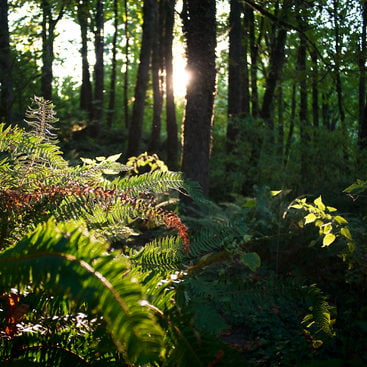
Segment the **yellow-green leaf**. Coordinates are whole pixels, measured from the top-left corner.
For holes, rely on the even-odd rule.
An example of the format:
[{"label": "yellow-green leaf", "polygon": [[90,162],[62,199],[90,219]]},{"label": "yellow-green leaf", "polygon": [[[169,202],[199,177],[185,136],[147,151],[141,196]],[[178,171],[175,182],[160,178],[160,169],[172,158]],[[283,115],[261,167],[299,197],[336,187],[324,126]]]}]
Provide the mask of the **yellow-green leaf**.
[{"label": "yellow-green leaf", "polygon": [[306,216],[305,216],[304,220],[305,218],[305,224],[313,223],[317,218],[315,214],[311,213],[309,214]]},{"label": "yellow-green leaf", "polygon": [[330,233],[328,233],[328,234],[324,236],[323,243],[323,247],[329,246],[331,244],[335,241],[336,237],[334,234]]},{"label": "yellow-green leaf", "polygon": [[314,200],[314,204],[318,207],[317,208],[323,211],[326,209],[325,205],[323,204],[321,196],[320,196]]},{"label": "yellow-green leaf", "polygon": [[344,218],[340,216],[335,216],[334,218],[337,223],[340,224],[345,224],[349,222]]},{"label": "yellow-green leaf", "polygon": [[345,237],[350,240],[352,240],[352,236],[348,228],[347,227],[343,227],[342,229],[341,227],[340,233]]}]

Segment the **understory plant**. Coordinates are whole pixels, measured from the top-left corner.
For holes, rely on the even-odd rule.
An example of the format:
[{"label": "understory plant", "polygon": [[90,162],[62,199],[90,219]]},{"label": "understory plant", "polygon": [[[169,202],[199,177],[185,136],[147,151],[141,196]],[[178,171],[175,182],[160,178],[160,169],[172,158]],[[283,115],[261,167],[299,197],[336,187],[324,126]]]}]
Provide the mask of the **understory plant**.
[{"label": "understory plant", "polygon": [[[334,241],[347,240],[350,249],[352,240],[346,220],[318,198],[312,204],[303,199],[288,204],[283,192],[272,192],[264,187],[258,187],[254,198],[237,198],[230,203],[215,204],[204,198],[195,184],[183,179],[182,173],[169,171],[158,156],[146,153],[130,158],[126,164],[120,163],[120,154],[81,159],[81,164],[72,166],[64,159],[56,138],[55,124],[57,120],[52,102],[35,97],[26,115],[27,129],[0,124],[0,363],[5,366],[168,366],[245,366],[300,365],[320,355],[334,337],[335,311],[326,294],[316,283],[295,272],[298,262],[290,256],[295,249],[305,255],[308,250],[297,244],[301,235],[298,223],[313,224],[319,229],[322,243],[329,248]],[[192,197],[193,203],[189,211],[190,216],[181,215],[181,195]]]}]

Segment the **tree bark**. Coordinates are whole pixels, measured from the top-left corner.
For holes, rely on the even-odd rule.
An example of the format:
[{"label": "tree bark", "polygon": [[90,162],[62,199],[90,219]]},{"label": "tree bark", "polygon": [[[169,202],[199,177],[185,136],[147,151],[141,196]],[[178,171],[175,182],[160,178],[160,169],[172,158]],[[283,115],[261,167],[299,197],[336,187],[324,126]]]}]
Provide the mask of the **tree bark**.
[{"label": "tree bark", "polygon": [[271,117],[273,108],[273,104],[275,92],[275,89],[280,77],[285,58],[285,46],[287,35],[287,30],[282,27],[278,28],[276,33],[276,37],[274,37],[274,42],[269,46],[271,47],[269,61],[269,72],[266,81],[265,90],[260,116],[268,125],[271,130],[273,130],[273,122]]},{"label": "tree bark", "polygon": [[161,124],[163,104],[163,64],[162,35],[164,26],[162,10],[164,5],[162,1],[159,5],[155,3],[155,14],[152,47],[152,73],[153,95],[153,115],[152,128],[149,149],[148,149],[150,153],[158,153],[160,145]]},{"label": "tree bark", "polygon": [[118,17],[118,0],[114,0],[113,4],[114,20],[114,32],[112,42],[112,52],[111,69],[109,97],[108,110],[106,119],[107,125],[111,128],[115,112],[116,88],[116,79],[117,57],[116,59],[117,53],[117,46],[118,24],[119,26]]},{"label": "tree bark", "polygon": [[12,86],[11,67],[11,62],[10,43],[9,34],[8,11],[8,0],[4,0],[0,2],[0,86],[1,90],[0,99],[0,120],[4,120],[9,123],[12,121],[13,117],[12,108],[14,100],[13,90]]},{"label": "tree bark", "polygon": [[129,95],[128,91],[129,81],[129,54],[130,48],[129,43],[130,41],[129,24],[128,1],[129,0],[124,0],[124,20],[125,42],[125,48],[124,52],[125,58],[125,68],[123,86],[123,99],[124,113],[125,127],[129,128]]},{"label": "tree bark", "polygon": [[228,153],[232,152],[237,140],[240,129],[240,118],[243,112],[244,85],[244,73],[245,53],[243,45],[243,26],[241,16],[243,8],[240,0],[230,0],[229,29],[229,47],[228,70],[228,120],[226,140],[226,148]]},{"label": "tree bark", "polygon": [[55,28],[58,22],[63,16],[64,12],[65,1],[61,1],[61,7],[57,17],[53,20],[52,13],[52,6],[49,0],[41,0],[42,18],[42,58],[41,81],[41,93],[44,98],[48,100],[52,100],[52,90],[53,72],[52,68],[54,59],[54,52]]},{"label": "tree bark", "polygon": [[166,119],[167,141],[167,164],[170,169],[175,170],[178,168],[178,133],[176,113],[173,83],[173,57],[172,52],[174,23],[175,15],[175,6],[176,0],[164,0],[166,12],[165,17],[165,29],[163,42],[164,46],[164,59],[166,74]]},{"label": "tree bark", "polygon": [[312,85],[312,112],[313,126],[316,128],[320,127],[319,126],[319,103],[318,82],[319,75],[318,68],[318,57],[316,51],[312,48],[311,47],[310,54],[312,62],[312,81],[311,79]]},{"label": "tree bark", "polygon": [[209,162],[211,146],[211,138],[216,72],[215,58],[216,38],[216,0],[184,0],[182,13],[184,33],[186,39],[187,69],[191,74],[191,80],[187,89],[185,115],[183,126],[183,148],[182,167],[183,171],[187,177],[198,182],[202,187],[204,194],[208,194],[209,188]]},{"label": "tree bark", "polygon": [[81,34],[81,39],[82,43],[80,53],[81,51],[82,65],[82,81],[80,95],[80,108],[85,111],[88,112],[88,116],[91,121],[92,117],[92,87],[90,79],[89,65],[88,58],[88,45],[87,47],[88,39],[88,27],[89,11],[88,2],[85,0],[79,0],[78,5],[78,9],[77,13]]},{"label": "tree bark", "polygon": [[359,128],[358,141],[359,147],[363,149],[367,148],[367,123],[366,84],[366,72],[367,50],[366,34],[367,24],[367,0],[362,0],[361,6],[362,8],[362,18],[363,20],[362,25],[360,45],[359,52]]},{"label": "tree bark", "polygon": [[103,116],[104,106],[104,9],[103,0],[97,0],[96,3],[95,26],[94,32],[95,40],[95,57],[96,59],[94,67],[94,90],[93,113],[93,118],[92,125],[90,130],[91,136],[97,137],[99,134]]},{"label": "tree bark", "polygon": [[128,140],[127,157],[136,156],[140,150],[140,146],[144,113],[144,106],[148,81],[149,79],[149,70],[153,38],[154,23],[156,14],[155,10],[157,5],[157,0],[144,0],[143,15],[144,19],[141,49],[140,54],[140,61],[138,69],[137,81],[135,88],[135,98],[131,122],[129,126]]}]

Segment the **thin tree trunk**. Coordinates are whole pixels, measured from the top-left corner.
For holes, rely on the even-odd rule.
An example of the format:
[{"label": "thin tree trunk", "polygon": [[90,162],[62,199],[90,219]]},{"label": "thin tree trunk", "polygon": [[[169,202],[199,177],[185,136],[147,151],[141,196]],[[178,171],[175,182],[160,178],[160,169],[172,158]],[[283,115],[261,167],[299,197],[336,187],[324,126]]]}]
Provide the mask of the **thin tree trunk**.
[{"label": "thin tree trunk", "polygon": [[366,34],[367,24],[367,0],[362,0],[362,15],[363,21],[362,25],[360,45],[359,54],[359,128],[358,143],[360,147],[364,149],[367,148],[367,130],[366,91],[366,72],[367,50]]},{"label": "thin tree trunk", "polygon": [[243,66],[245,58],[243,43],[243,27],[241,19],[242,7],[240,0],[231,0],[230,3],[229,26],[229,47],[228,70],[228,120],[226,142],[227,153],[232,152],[239,134],[239,118],[242,114],[242,108],[244,89],[243,80],[244,82],[244,68]]},{"label": "thin tree trunk", "polygon": [[154,23],[156,14],[154,9],[156,8],[157,4],[156,0],[144,0],[143,15],[144,19],[141,49],[140,54],[140,61],[138,69],[137,81],[135,88],[135,98],[131,123],[129,127],[127,157],[136,156],[140,150],[140,146],[144,113],[144,106],[148,81],[149,79],[149,70],[153,38]]},{"label": "thin tree trunk", "polygon": [[4,120],[10,123],[13,118],[12,105],[13,107],[14,98],[12,85],[11,68],[11,62],[10,43],[9,34],[8,11],[8,0],[0,1],[0,88],[1,92],[0,99],[0,120]]},{"label": "thin tree trunk", "polygon": [[345,118],[345,114],[343,104],[343,99],[342,84],[340,74],[341,46],[341,40],[339,26],[338,4],[338,0],[333,0],[333,8],[335,40],[335,56],[334,60],[335,70],[336,92],[337,92],[338,105],[339,117],[341,122],[341,126],[344,133],[346,133]]},{"label": "thin tree trunk", "polygon": [[130,48],[129,43],[130,41],[129,24],[128,1],[129,0],[124,0],[124,19],[125,41],[125,68],[123,84],[123,99],[124,113],[125,127],[128,128],[129,126],[129,103],[128,105],[129,95],[128,87],[129,85],[129,54]]},{"label": "thin tree trunk", "polygon": [[90,79],[89,65],[88,58],[88,27],[89,11],[88,2],[85,0],[79,0],[78,6],[78,10],[77,15],[81,33],[81,37],[82,43],[80,53],[81,51],[82,65],[82,82],[80,94],[80,108],[85,111],[88,112],[88,116],[91,121],[93,113],[92,110],[92,87]]},{"label": "thin tree trunk", "polygon": [[103,116],[104,96],[104,9],[103,0],[97,0],[96,3],[95,26],[94,32],[95,38],[95,57],[96,59],[94,67],[94,90],[93,113],[93,118],[92,125],[90,131],[91,136],[97,137],[99,134]]},{"label": "thin tree trunk", "polygon": [[111,69],[110,86],[109,99],[107,116],[106,121],[107,119],[107,124],[110,128],[112,126],[113,120],[115,113],[116,88],[116,70],[117,64],[116,66],[117,61],[116,57],[117,53],[117,48],[118,22],[118,0],[114,0],[113,4],[114,16],[114,32],[112,42],[112,52]]},{"label": "thin tree trunk", "polygon": [[153,95],[153,115],[152,128],[149,149],[148,149],[150,153],[157,153],[160,146],[160,141],[161,125],[163,102],[163,65],[162,34],[164,26],[163,19],[162,8],[164,5],[162,1],[159,5],[155,3],[155,18],[153,34],[152,61],[152,73]]},{"label": "thin tree trunk", "polygon": [[315,128],[319,127],[319,104],[318,83],[319,74],[318,71],[318,59],[316,51],[313,49],[310,50],[310,55],[311,57],[313,70],[312,71],[312,109],[313,125]]},{"label": "thin tree trunk", "polygon": [[209,188],[209,164],[211,145],[211,139],[216,73],[215,57],[216,39],[216,0],[184,0],[182,13],[184,30],[187,46],[187,69],[191,73],[192,77],[187,89],[184,128],[182,167],[183,171],[187,177],[198,182],[202,187],[204,194],[208,194]]},{"label": "thin tree trunk", "polygon": [[258,61],[258,53],[259,43],[262,37],[263,26],[264,22],[262,17],[261,21],[258,40],[256,40],[255,33],[255,22],[254,13],[253,9],[249,7],[247,13],[247,17],[249,24],[249,41],[250,47],[251,65],[250,69],[251,81],[251,111],[254,118],[258,117],[259,113],[259,103],[257,83]]},{"label": "thin tree trunk", "polygon": [[290,120],[290,124],[285,147],[284,158],[284,164],[286,165],[289,159],[290,150],[293,136],[295,123],[296,109],[296,84],[294,83],[292,87],[291,107]]},{"label": "thin tree trunk", "polygon": [[277,34],[271,47],[269,63],[269,72],[266,81],[265,91],[261,111],[260,116],[268,125],[272,132],[273,130],[273,122],[271,117],[273,108],[273,104],[276,86],[279,79],[284,62],[285,58],[285,46],[287,34],[287,30],[284,28],[279,28],[276,33]]},{"label": "thin tree trunk", "polygon": [[283,93],[283,89],[281,85],[279,85],[277,89],[278,111],[278,142],[277,140],[278,156],[279,158],[283,158],[284,138],[284,110]]},{"label": "thin tree trunk", "polygon": [[52,13],[52,6],[49,0],[41,0],[42,18],[42,58],[41,81],[41,93],[44,98],[48,100],[52,100],[52,90],[53,72],[52,68],[54,59],[54,50],[55,28],[58,22],[63,16],[64,12],[65,0],[61,4],[61,8],[59,12],[57,17],[53,20]]},{"label": "thin tree trunk", "polygon": [[164,0],[166,12],[165,17],[165,29],[163,42],[164,44],[164,58],[166,74],[166,118],[167,140],[167,164],[170,169],[174,170],[178,168],[178,133],[176,113],[173,83],[173,57],[172,52],[174,23],[175,15],[175,6],[176,0]]}]

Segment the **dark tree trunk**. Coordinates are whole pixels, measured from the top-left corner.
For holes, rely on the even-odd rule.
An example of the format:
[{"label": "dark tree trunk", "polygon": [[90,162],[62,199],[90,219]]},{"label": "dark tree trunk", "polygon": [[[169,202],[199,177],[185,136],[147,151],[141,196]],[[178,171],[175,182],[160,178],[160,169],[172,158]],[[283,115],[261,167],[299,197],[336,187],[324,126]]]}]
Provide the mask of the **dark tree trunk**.
[{"label": "dark tree trunk", "polygon": [[11,63],[10,42],[9,35],[8,12],[8,0],[2,0],[0,3],[0,88],[1,92],[0,97],[0,120],[2,121],[11,122],[13,118],[12,109],[14,98],[12,87],[11,68]]},{"label": "dark tree trunk", "polygon": [[173,82],[173,57],[172,53],[173,33],[175,14],[175,6],[176,0],[164,0],[166,12],[165,17],[165,29],[163,42],[164,46],[164,58],[166,74],[166,118],[167,140],[167,164],[170,169],[174,170],[178,168],[178,133],[175,104]]},{"label": "dark tree trunk", "polygon": [[291,107],[290,120],[290,124],[289,128],[285,147],[284,158],[284,165],[288,164],[290,151],[294,130],[296,111],[296,84],[294,83],[292,87]]},{"label": "dark tree trunk", "polygon": [[128,2],[127,0],[124,0],[124,19],[125,41],[125,68],[123,86],[123,99],[124,113],[125,127],[129,128],[129,106],[128,102],[129,98],[128,88],[129,84],[129,52],[130,48],[129,44],[130,40],[129,25]]},{"label": "dark tree trunk", "polygon": [[55,28],[58,22],[62,17],[64,13],[65,1],[61,2],[61,9],[60,9],[57,17],[53,20],[52,13],[52,6],[49,0],[41,0],[42,18],[42,58],[41,81],[41,93],[44,98],[48,100],[52,100],[52,90],[53,72],[52,68],[54,59],[54,51],[53,51],[55,35]]},{"label": "dark tree trunk", "polygon": [[271,117],[273,108],[273,104],[276,86],[280,78],[281,73],[285,58],[285,46],[287,34],[287,30],[281,27],[277,29],[276,35],[274,38],[274,42],[270,45],[269,70],[266,80],[265,90],[260,116],[268,125],[271,130],[273,130],[273,122]]},{"label": "dark tree trunk", "polygon": [[319,103],[318,82],[319,75],[318,70],[318,59],[316,51],[313,49],[311,49],[310,52],[312,63],[312,69],[313,67],[312,74],[312,109],[313,125],[315,128],[319,127]]},{"label": "dark tree trunk", "polygon": [[244,15],[242,23],[241,21],[242,27],[242,36],[243,54],[243,58],[241,66],[243,70],[242,87],[243,91],[242,93],[241,114],[245,117],[249,116],[250,112],[250,94],[249,87],[250,89],[249,71],[248,60],[247,62],[249,43],[248,39],[249,35],[249,24],[247,21],[247,14],[250,10],[250,7],[247,5],[243,5],[243,13]]},{"label": "dark tree trunk", "polygon": [[243,26],[241,18],[241,15],[243,8],[240,0],[231,0],[230,3],[229,26],[229,47],[228,70],[228,120],[226,141],[228,153],[232,152],[239,134],[240,124],[239,116],[240,118],[243,111],[242,106],[244,95],[244,72],[245,54],[243,44],[244,39],[243,36]]},{"label": "dark tree trunk", "polygon": [[106,121],[107,119],[107,124],[110,128],[112,125],[115,112],[116,88],[116,70],[117,64],[116,66],[117,61],[116,57],[117,53],[117,46],[118,24],[119,26],[118,17],[118,0],[114,0],[113,4],[114,16],[114,32],[112,42],[112,52],[111,69],[110,84],[109,99],[107,116]]},{"label": "dark tree trunk", "polygon": [[307,176],[307,168],[308,164],[307,159],[309,147],[308,117],[307,94],[306,69],[306,41],[302,34],[300,37],[300,44],[298,49],[297,62],[297,74],[300,85],[300,98],[299,119],[300,123],[299,130],[300,128],[301,150],[301,172],[304,178],[308,177]]},{"label": "dark tree trunk", "polygon": [[143,15],[144,19],[141,49],[140,54],[140,63],[139,63],[137,79],[135,89],[135,98],[132,117],[129,127],[128,145],[127,152],[127,157],[136,156],[140,150],[140,146],[144,113],[144,108],[147,86],[149,78],[149,70],[153,38],[154,25],[156,13],[155,11],[157,4],[157,0],[144,0]]},{"label": "dark tree trunk", "polygon": [[345,119],[345,115],[343,103],[343,97],[342,84],[340,75],[340,71],[341,49],[342,49],[340,32],[339,27],[338,3],[338,0],[333,0],[333,8],[335,40],[335,56],[334,60],[335,72],[334,70],[335,75],[336,89],[338,101],[338,108],[341,125],[343,132],[346,133]]},{"label": "dark tree trunk", "polygon": [[88,29],[89,9],[87,0],[79,0],[78,6],[78,10],[77,14],[81,33],[81,39],[82,43],[80,53],[81,51],[82,65],[82,82],[80,94],[80,108],[88,113],[89,119],[92,120],[92,87],[90,79],[89,65],[88,58],[88,35],[87,37]]},{"label": "dark tree trunk", "polygon": [[209,185],[209,163],[211,144],[211,136],[216,73],[215,57],[216,39],[216,0],[184,0],[182,13],[183,21],[184,33],[187,45],[187,68],[191,75],[191,81],[187,88],[186,103],[183,131],[183,150],[182,167],[183,171],[187,177],[198,182],[206,195],[208,193]]},{"label": "dark tree trunk", "polygon": [[160,146],[160,141],[161,125],[163,102],[163,64],[162,35],[164,26],[162,13],[164,5],[162,1],[159,5],[155,3],[155,18],[153,34],[152,61],[152,72],[153,94],[153,115],[152,128],[149,149],[148,149],[150,153],[157,153]]},{"label": "dark tree trunk", "polygon": [[363,21],[362,25],[360,45],[359,54],[359,129],[358,142],[360,147],[364,149],[367,148],[367,130],[366,91],[366,72],[367,50],[366,34],[367,24],[367,0],[362,0],[362,15]]},{"label": "dark tree trunk", "polygon": [[258,61],[258,53],[259,43],[262,37],[263,25],[263,18],[261,18],[261,23],[259,31],[259,35],[258,40],[256,40],[255,31],[255,23],[254,12],[252,8],[248,8],[247,15],[247,19],[249,23],[249,39],[251,62],[250,72],[251,78],[251,113],[254,118],[258,117],[259,113],[259,103],[257,83]]},{"label": "dark tree trunk", "polygon": [[96,4],[95,25],[94,33],[95,37],[95,55],[96,59],[94,67],[94,90],[93,113],[93,117],[92,126],[90,131],[91,135],[95,137],[99,135],[100,128],[102,121],[103,116],[104,94],[104,9],[103,0],[97,0]]},{"label": "dark tree trunk", "polygon": [[279,85],[277,89],[277,96],[278,104],[277,102],[278,108],[278,133],[277,135],[278,139],[277,143],[278,153],[278,157],[283,158],[284,134],[284,110],[283,93],[283,89],[281,85]]}]

